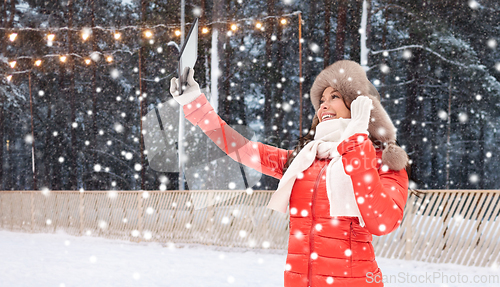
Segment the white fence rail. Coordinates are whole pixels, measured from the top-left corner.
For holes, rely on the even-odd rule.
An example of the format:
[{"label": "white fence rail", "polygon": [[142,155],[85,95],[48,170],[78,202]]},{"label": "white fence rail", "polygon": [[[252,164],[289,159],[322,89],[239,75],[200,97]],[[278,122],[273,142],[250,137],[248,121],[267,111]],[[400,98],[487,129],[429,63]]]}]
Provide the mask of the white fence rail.
[{"label": "white fence rail", "polygon": [[[88,235],[135,241],[150,241],[184,243],[196,243],[232,247],[285,249],[287,245],[288,227],[288,216],[275,212],[265,207],[273,191],[255,191],[250,195],[242,191],[84,191],[53,191],[43,193],[39,191],[0,191],[0,228],[14,231],[31,232],[53,232],[61,230],[74,235]],[[500,191],[486,190],[428,190],[421,193],[418,197],[413,195],[409,197],[402,226],[389,235],[374,238],[373,245],[378,256],[441,263],[454,263],[472,266],[485,266],[500,265]]]}]

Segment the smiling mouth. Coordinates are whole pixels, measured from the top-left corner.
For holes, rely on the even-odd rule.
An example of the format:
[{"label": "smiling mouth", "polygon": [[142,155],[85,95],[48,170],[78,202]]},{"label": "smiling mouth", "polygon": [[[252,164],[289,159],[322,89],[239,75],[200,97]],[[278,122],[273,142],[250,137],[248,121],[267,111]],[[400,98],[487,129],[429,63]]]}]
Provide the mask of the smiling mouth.
[{"label": "smiling mouth", "polygon": [[334,115],[328,114],[322,116],[322,121],[324,121],[334,119]]}]

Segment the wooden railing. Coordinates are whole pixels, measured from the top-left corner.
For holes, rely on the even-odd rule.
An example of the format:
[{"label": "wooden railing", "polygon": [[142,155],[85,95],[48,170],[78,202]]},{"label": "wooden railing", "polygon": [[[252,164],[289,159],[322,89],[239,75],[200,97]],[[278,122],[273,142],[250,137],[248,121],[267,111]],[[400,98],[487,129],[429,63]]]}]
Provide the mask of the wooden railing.
[{"label": "wooden railing", "polygon": [[[288,216],[268,209],[266,205],[273,191],[253,191],[250,195],[243,191],[82,191],[0,191],[0,228],[14,231],[29,232],[53,232],[61,230],[74,235],[88,235],[135,241],[149,241],[183,243],[194,243],[232,247],[286,249],[288,233]],[[373,243],[377,256],[440,263],[454,263],[472,266],[485,266],[500,265],[500,190],[426,190],[418,196],[413,195],[409,197],[403,221],[399,229],[388,235],[374,238]]]}]

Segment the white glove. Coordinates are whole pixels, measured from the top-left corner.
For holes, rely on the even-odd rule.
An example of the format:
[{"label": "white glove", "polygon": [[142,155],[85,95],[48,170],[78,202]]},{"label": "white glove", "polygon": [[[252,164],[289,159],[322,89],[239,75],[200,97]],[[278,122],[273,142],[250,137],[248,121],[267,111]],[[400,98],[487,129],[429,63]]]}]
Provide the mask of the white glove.
[{"label": "white glove", "polygon": [[351,120],[344,132],[342,136],[342,141],[357,133],[363,133],[368,134],[368,128],[370,120],[371,110],[373,108],[372,101],[369,97],[365,96],[358,96],[351,104]]},{"label": "white glove", "polygon": [[175,100],[181,105],[185,105],[193,101],[201,95],[201,92],[198,83],[194,79],[194,69],[186,68],[185,73],[188,72],[187,79],[187,83],[183,88],[183,92],[180,96],[179,87],[179,81],[177,78],[173,77],[171,80],[170,88],[170,92]]}]

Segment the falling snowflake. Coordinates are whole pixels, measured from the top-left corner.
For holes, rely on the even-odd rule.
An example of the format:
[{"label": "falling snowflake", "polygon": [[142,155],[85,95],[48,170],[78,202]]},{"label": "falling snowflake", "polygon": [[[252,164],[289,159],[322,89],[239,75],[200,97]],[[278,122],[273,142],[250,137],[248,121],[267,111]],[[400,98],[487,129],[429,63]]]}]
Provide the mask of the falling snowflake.
[{"label": "falling snowflake", "polygon": [[311,43],[309,46],[309,47],[314,53],[318,53],[320,49],[319,45],[318,45],[315,43]]},{"label": "falling snowflake", "polygon": [[464,112],[460,112],[458,116],[460,122],[463,123],[467,122],[468,120],[468,115]]},{"label": "falling snowflake", "polygon": [[406,59],[408,59],[412,57],[412,52],[409,50],[404,50],[403,54],[403,58]]},{"label": "falling snowflake", "polygon": [[479,176],[476,174],[471,174],[469,177],[469,181],[474,184],[478,182],[479,180]]},{"label": "falling snowflake", "polygon": [[27,134],[24,139],[27,144],[31,144],[33,142],[33,138],[31,134]]},{"label": "falling snowflake", "polygon": [[379,230],[382,232],[384,232],[386,230],[386,226],[384,224],[380,224],[379,226]]},{"label": "falling snowflake", "polygon": [[388,74],[390,71],[389,65],[388,67],[386,64],[381,64],[380,67],[381,72],[385,74]]},{"label": "falling snowflake", "polygon": [[90,56],[90,57],[94,62],[98,62],[100,60],[100,56],[98,52],[93,52]]},{"label": "falling snowflake", "polygon": [[448,116],[447,112],[443,111],[445,110],[441,110],[439,111],[438,112],[438,117],[442,120],[447,120]]},{"label": "falling snowflake", "polygon": [[108,223],[106,221],[102,220],[100,220],[98,224],[99,228],[103,229],[103,230],[107,228],[108,227]]},{"label": "falling snowflake", "polygon": [[117,79],[120,75],[120,71],[117,69],[113,69],[110,71],[110,75],[113,79]]},{"label": "falling snowflake", "polygon": [[479,7],[479,3],[478,2],[474,0],[470,0],[468,3],[469,7],[472,9],[477,9]]},{"label": "falling snowflake", "polygon": [[142,165],[140,163],[136,163],[134,166],[134,168],[137,172],[138,171],[142,170]]}]

